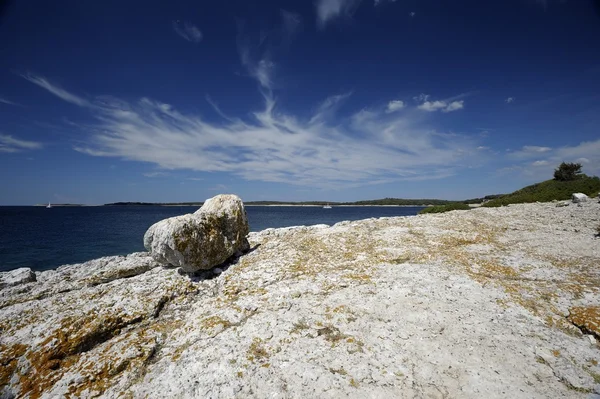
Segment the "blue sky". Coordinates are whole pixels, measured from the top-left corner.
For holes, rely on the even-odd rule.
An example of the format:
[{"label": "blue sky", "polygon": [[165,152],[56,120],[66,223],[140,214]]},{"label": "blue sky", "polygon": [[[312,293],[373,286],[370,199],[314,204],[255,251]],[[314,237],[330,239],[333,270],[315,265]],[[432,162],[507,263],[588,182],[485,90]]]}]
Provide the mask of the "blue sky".
[{"label": "blue sky", "polygon": [[0,205],[71,202],[93,204],[117,201],[199,201],[223,192],[239,194],[244,200],[311,200],[344,201],[389,197],[462,199],[509,191],[549,178],[560,161],[581,162],[585,174],[600,175],[600,14],[593,0],[511,0],[493,1],[397,0],[233,1],[90,1],[9,1],[0,13],[0,179]]}]

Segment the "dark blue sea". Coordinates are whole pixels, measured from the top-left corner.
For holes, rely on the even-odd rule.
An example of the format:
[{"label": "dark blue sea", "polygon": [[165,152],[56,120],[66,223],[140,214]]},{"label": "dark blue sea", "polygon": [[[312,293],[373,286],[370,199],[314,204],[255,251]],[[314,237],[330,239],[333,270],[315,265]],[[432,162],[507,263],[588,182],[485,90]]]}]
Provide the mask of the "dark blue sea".
[{"label": "dark blue sea", "polygon": [[[22,267],[29,267],[35,270],[47,270],[66,264],[80,263],[99,257],[114,255],[123,255],[133,252],[144,251],[143,236],[147,229],[157,221],[170,217],[194,212],[198,207],[124,206],[101,206],[97,207],[56,207],[49,209],[42,207],[0,207],[0,272]],[[267,228],[319,224],[323,223],[331,225],[343,220],[358,220],[374,217],[415,215],[424,207],[334,207],[328,210],[318,207],[246,206],[251,231],[259,231]]]}]

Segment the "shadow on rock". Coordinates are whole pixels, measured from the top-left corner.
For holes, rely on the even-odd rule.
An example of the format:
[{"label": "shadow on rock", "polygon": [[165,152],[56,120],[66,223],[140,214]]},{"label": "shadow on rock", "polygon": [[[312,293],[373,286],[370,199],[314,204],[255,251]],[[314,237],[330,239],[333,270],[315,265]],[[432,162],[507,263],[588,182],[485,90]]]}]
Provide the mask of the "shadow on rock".
[{"label": "shadow on rock", "polygon": [[183,276],[188,276],[192,282],[197,282],[207,280],[211,280],[217,277],[227,270],[232,266],[238,263],[239,259],[243,256],[253,252],[254,251],[259,248],[261,244],[256,244],[256,245],[243,252],[240,254],[236,254],[227,259],[226,261],[208,270],[204,270],[192,273],[187,273],[181,268],[178,269],[178,273]]}]

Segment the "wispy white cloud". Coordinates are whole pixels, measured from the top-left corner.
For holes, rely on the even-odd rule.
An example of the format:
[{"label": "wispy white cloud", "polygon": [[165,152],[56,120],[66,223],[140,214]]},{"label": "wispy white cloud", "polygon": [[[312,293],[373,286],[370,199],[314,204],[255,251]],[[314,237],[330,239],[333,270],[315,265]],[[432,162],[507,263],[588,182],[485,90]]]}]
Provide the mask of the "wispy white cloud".
[{"label": "wispy white cloud", "polygon": [[386,109],[386,113],[389,113],[397,111],[402,109],[405,108],[406,104],[401,100],[391,100],[387,105]]},{"label": "wispy white cloud", "polygon": [[[337,188],[403,180],[417,180],[439,178],[452,174],[463,165],[471,164],[482,156],[477,139],[457,134],[439,132],[429,128],[423,115],[415,110],[399,113],[386,113],[385,109],[363,110],[347,116],[340,116],[339,109],[352,94],[345,93],[329,97],[321,103],[309,117],[300,118],[279,109],[279,105],[269,92],[262,91],[264,103],[249,121],[235,118],[224,119],[221,123],[209,122],[198,115],[181,113],[171,105],[145,98],[133,103],[106,97],[94,100],[93,107],[87,107],[97,122],[84,128],[89,138],[73,149],[89,155],[150,163],[165,171],[174,170],[189,170],[201,172],[225,172],[246,179],[327,188]],[[46,89],[64,100],[78,97],[74,95],[65,95],[48,83]],[[258,74],[251,75],[260,82],[262,77]]]},{"label": "wispy white cloud", "polygon": [[317,16],[317,25],[321,28],[325,27],[329,23],[334,20],[341,17],[351,17],[359,6],[362,0],[317,0],[315,4]]},{"label": "wispy white cloud", "polygon": [[417,107],[419,108],[419,109],[430,112],[434,112],[443,109],[449,105],[444,101],[426,101]]},{"label": "wispy white cloud", "polygon": [[347,93],[343,93],[338,95],[334,95],[327,98],[318,106],[317,110],[314,115],[310,120],[309,124],[322,123],[327,121],[331,119],[336,113],[346,99],[350,97],[353,93],[349,92]]},{"label": "wispy white cloud", "polygon": [[430,96],[422,93],[417,96],[413,97],[413,100],[416,102],[424,102],[428,100]]},{"label": "wispy white cloud", "polygon": [[[507,167],[513,171],[519,171],[524,175],[537,179],[546,179],[551,178],[553,169],[557,167],[562,162],[574,162],[582,164],[584,173],[595,175],[600,174],[600,140],[584,142],[577,145],[571,146],[568,145],[554,148],[539,146],[525,146],[521,150],[510,152],[508,154],[509,159],[523,160],[523,164],[514,165]],[[528,167],[533,165],[535,168]]]},{"label": "wispy white cloud", "polygon": [[50,82],[45,78],[31,73],[21,74],[22,77],[31,82],[45,89],[51,93],[67,102],[80,106],[85,107],[90,107],[92,104],[87,100],[83,98],[73,94],[65,90],[58,85]]},{"label": "wispy white cloud", "polygon": [[508,151],[507,157],[514,159],[532,159],[539,158],[541,154],[551,152],[552,148],[544,146],[538,146],[529,145],[521,147],[523,148],[513,151]]},{"label": "wispy white cloud", "polygon": [[409,13],[409,15],[412,19],[413,18],[416,16],[416,12],[413,11]]},{"label": "wispy white cloud", "polygon": [[252,51],[257,52],[256,47],[251,45],[247,37],[244,36],[243,31],[243,23],[238,20],[238,29],[237,42],[238,54],[242,64],[246,69],[250,77],[258,81],[261,87],[269,92],[273,89],[274,85],[273,77],[275,73],[276,65],[271,59],[268,51],[262,51],[258,57],[252,54]]},{"label": "wispy white cloud", "polygon": [[178,35],[189,42],[198,43],[203,39],[203,35],[199,28],[193,24],[187,21],[182,22],[182,21],[177,20],[172,22],[173,29]]},{"label": "wispy white cloud", "polygon": [[296,13],[281,9],[282,22],[282,26],[284,37],[290,37],[294,35],[301,29],[302,25],[302,19],[300,15]]},{"label": "wispy white cloud", "polygon": [[10,135],[0,134],[0,152],[9,153],[19,152],[27,150],[35,150],[43,148],[43,144],[39,142],[17,139]]},{"label": "wispy white cloud", "polygon": [[[429,112],[433,112],[441,110],[443,112],[451,112],[459,110],[464,108],[464,100],[455,101],[449,102],[446,100],[442,100],[430,101],[426,100],[418,106],[418,109],[423,110]],[[421,94],[423,95],[414,98],[417,99],[427,99],[429,96]]]},{"label": "wispy white cloud", "polygon": [[533,153],[542,153],[550,151],[551,149],[550,147],[540,146],[524,146],[523,148],[522,146],[522,151]]},{"label": "wispy white cloud", "polygon": [[508,97],[505,101],[505,103],[509,104],[514,102],[515,100],[515,98],[513,97]]},{"label": "wispy white cloud", "polygon": [[6,99],[7,98],[0,97],[0,103],[6,104],[8,105],[21,106],[20,104],[16,103]]},{"label": "wispy white cloud", "polygon": [[462,100],[458,101],[453,101],[448,104],[443,110],[442,108],[442,112],[451,112],[459,110],[464,108],[464,101]]},{"label": "wispy white cloud", "polygon": [[165,177],[170,175],[169,173],[165,172],[156,171],[154,172],[143,173],[144,176],[147,177],[152,178],[161,177]]}]

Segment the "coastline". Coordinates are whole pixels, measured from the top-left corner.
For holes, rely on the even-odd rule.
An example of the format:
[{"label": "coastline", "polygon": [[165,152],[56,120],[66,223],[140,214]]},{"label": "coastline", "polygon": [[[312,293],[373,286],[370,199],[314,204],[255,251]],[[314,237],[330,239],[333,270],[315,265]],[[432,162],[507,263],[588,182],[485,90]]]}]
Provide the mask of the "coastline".
[{"label": "coastline", "polygon": [[407,217],[390,217],[341,222],[329,227],[322,225],[269,229],[249,235],[252,251],[228,265],[190,277],[173,268],[161,267],[145,253],[105,258],[36,274],[36,281],[22,273],[22,281],[1,290],[0,305],[3,333],[0,339],[0,361],[7,366],[1,376],[10,383],[3,388],[18,396],[39,394],[62,396],[69,392],[110,396],[158,397],[167,393],[180,397],[264,397],[276,391],[286,396],[393,397],[444,395],[471,398],[502,392],[515,398],[558,397],[583,398],[597,390],[594,375],[600,375],[595,309],[600,301],[600,249],[595,233],[600,204],[590,202],[583,205],[527,204]]}]

